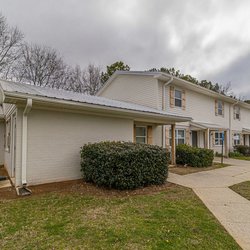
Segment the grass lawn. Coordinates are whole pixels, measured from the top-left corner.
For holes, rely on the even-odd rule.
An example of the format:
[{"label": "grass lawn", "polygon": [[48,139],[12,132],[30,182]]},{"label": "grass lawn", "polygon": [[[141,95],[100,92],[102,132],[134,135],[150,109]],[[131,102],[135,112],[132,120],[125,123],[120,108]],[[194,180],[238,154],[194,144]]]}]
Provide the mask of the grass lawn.
[{"label": "grass lawn", "polygon": [[222,163],[224,164],[218,163],[213,163],[213,166],[207,167],[203,167],[197,168],[199,167],[193,167],[187,166],[187,167],[180,165],[175,166],[171,166],[169,167],[169,171],[176,174],[183,175],[194,173],[200,172],[202,171],[206,171],[220,168],[230,166],[230,164],[228,164]]},{"label": "grass lawn", "polygon": [[232,156],[234,157],[229,157],[233,159],[243,160],[250,161],[250,156]]},{"label": "grass lawn", "polygon": [[79,183],[64,190],[60,188],[55,192],[49,192],[45,194],[36,194],[35,188],[32,196],[18,199],[0,199],[0,249],[120,249],[226,249],[241,249],[190,189],[171,184],[167,184],[161,187],[146,188],[138,191],[124,192],[101,190],[87,184]]},{"label": "grass lawn", "polygon": [[236,184],[230,187],[232,190],[249,200],[250,200],[250,181],[245,181],[247,182],[241,182],[243,183]]}]

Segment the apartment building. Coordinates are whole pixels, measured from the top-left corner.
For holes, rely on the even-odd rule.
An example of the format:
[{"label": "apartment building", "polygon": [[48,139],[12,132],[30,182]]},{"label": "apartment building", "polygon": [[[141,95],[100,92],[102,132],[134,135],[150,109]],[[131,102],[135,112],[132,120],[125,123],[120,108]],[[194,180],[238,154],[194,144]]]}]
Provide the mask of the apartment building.
[{"label": "apartment building", "polygon": [[[139,104],[167,112],[173,115],[183,116],[193,118],[188,122],[176,122],[174,134],[169,126],[157,126],[154,140],[155,144],[165,147],[170,147],[172,141],[173,133],[175,138],[175,144],[185,143],[196,147],[209,148],[217,152],[221,153],[223,143],[223,152],[226,156],[232,150],[235,145],[250,145],[250,105],[246,103],[224,95],[215,92],[200,86],[172,76],[166,73],[156,72],[116,71],[113,75],[98,93],[97,95],[112,99]],[[146,130],[143,124],[136,124],[138,133],[146,134]],[[135,141],[142,142],[137,139],[135,135]]]}]

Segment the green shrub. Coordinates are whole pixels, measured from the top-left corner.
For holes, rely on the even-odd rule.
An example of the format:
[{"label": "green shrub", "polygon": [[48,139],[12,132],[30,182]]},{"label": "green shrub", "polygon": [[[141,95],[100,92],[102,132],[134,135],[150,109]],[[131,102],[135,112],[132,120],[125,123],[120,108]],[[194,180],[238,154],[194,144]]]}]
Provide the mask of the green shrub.
[{"label": "green shrub", "polygon": [[244,156],[250,156],[250,148],[249,146],[241,145],[237,145],[235,146],[234,147],[234,152],[237,152]]},{"label": "green shrub", "polygon": [[127,142],[99,142],[101,143],[86,144],[81,149],[81,169],[83,177],[85,181],[94,183],[101,186],[118,189],[133,189],[150,185],[157,185],[165,183],[168,173],[168,158],[166,150],[160,147],[151,145],[138,144]]},{"label": "green shrub", "polygon": [[184,165],[186,164],[193,167],[207,167],[212,165],[213,164],[214,154],[213,150],[200,148],[192,147],[188,145],[184,144],[180,145],[179,144],[176,148],[176,163],[179,164]]},{"label": "green shrub", "polygon": [[236,151],[235,152],[231,152],[229,153],[229,157],[235,158],[233,157],[239,157],[244,156],[242,154]]}]

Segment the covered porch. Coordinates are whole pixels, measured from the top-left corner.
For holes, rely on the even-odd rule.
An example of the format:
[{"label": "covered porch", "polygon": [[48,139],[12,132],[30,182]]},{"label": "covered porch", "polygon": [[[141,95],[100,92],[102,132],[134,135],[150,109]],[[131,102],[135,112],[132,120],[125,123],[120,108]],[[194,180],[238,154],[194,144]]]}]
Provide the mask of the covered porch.
[{"label": "covered porch", "polygon": [[222,145],[223,147],[223,154],[228,157],[229,151],[229,129],[221,126],[217,124],[208,123],[204,122],[199,122],[191,121],[190,123],[191,137],[191,145],[203,148],[212,149],[216,152],[221,153],[222,151]]},{"label": "covered porch", "polygon": [[[156,122],[156,120],[150,122],[149,120],[147,121],[139,119],[134,120],[134,124],[133,141],[137,143],[156,145],[164,147],[165,143],[165,125],[167,125],[171,127],[171,134],[172,138],[176,138],[176,123],[181,122],[186,122],[191,120],[191,118],[187,117],[176,116],[170,115],[165,115],[164,118],[165,121],[160,121]],[[174,165],[176,164],[176,140],[171,140],[171,144],[170,147],[166,148],[167,151],[171,153],[171,164]]]},{"label": "covered porch", "polygon": [[250,128],[243,128],[242,131],[243,138],[243,142],[245,146],[250,146]]}]

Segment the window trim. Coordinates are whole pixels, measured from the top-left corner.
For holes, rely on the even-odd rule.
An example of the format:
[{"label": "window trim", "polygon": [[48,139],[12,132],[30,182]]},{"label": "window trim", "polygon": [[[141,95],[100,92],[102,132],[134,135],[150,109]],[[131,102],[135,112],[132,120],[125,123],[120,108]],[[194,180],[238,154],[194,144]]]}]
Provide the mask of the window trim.
[{"label": "window trim", "polygon": [[[235,120],[240,120],[240,107],[236,105],[237,106],[234,106]],[[237,118],[237,116],[238,116],[238,117]]]},{"label": "window trim", "polygon": [[[214,142],[215,146],[222,146],[223,139],[222,141],[223,136],[218,136],[216,139],[216,134],[220,135],[218,134],[222,135],[223,133],[224,132],[216,131],[214,135]],[[215,142],[218,141],[218,143]]]},{"label": "window trim", "polygon": [[[241,134],[238,132],[237,132],[233,134],[233,143],[234,146],[241,145]],[[234,139],[234,138],[237,134],[239,137],[239,139],[238,140]],[[235,142],[239,141],[238,142],[238,143]]]},{"label": "window trim", "polygon": [[[178,108],[182,108],[183,106],[183,91],[179,89],[174,88],[174,106]],[[175,92],[176,94],[176,91],[180,92],[181,96],[180,98],[176,97]],[[176,100],[180,101],[181,105],[179,106],[176,105]]]},{"label": "window trim", "polygon": [[[223,116],[223,106],[224,104],[222,100],[217,100],[217,113],[219,116]],[[219,104],[221,103],[221,108],[219,108]],[[221,114],[220,112],[221,110]]]},{"label": "window trim", "polygon": [[[147,140],[148,136],[147,131],[147,126],[143,126],[142,125],[138,126],[135,126],[135,130],[138,128],[144,128],[145,130],[145,136],[138,136],[136,133],[135,136],[135,141],[136,143],[147,144]],[[140,142],[137,142],[137,138],[145,138],[145,142],[144,143]]]},{"label": "window trim", "polygon": [[[183,144],[187,143],[186,142],[186,129],[178,128],[176,129],[175,130],[175,143],[176,147],[178,144],[179,146],[178,139],[183,139]],[[172,140],[171,142],[172,138],[172,132],[170,128],[169,131],[169,143],[170,147],[172,144]],[[184,136],[180,138],[178,138],[179,131],[184,131]]]}]

